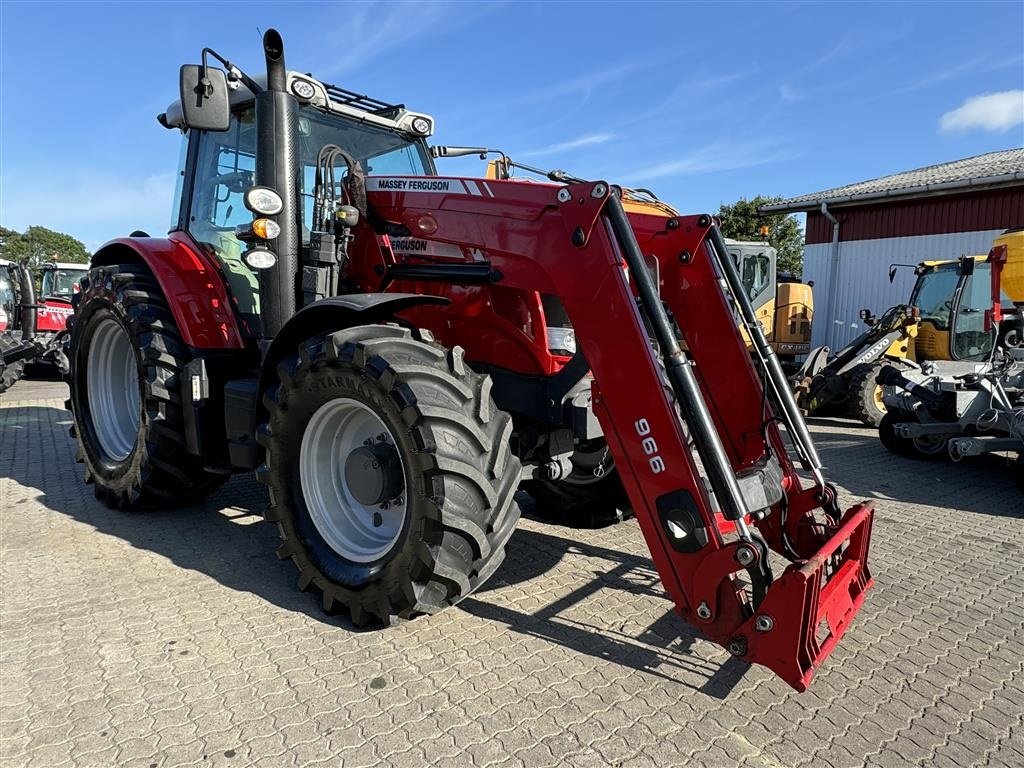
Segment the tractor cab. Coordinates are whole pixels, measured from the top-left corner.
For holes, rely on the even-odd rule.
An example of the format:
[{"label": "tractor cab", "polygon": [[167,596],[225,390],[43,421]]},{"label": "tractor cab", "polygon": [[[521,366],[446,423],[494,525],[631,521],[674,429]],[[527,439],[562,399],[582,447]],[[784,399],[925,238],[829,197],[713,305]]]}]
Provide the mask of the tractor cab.
[{"label": "tractor cab", "polygon": [[[916,268],[917,280],[911,294],[909,304],[918,310],[920,317],[914,346],[916,360],[961,361],[985,361],[991,355],[993,343],[992,336],[986,328],[986,312],[991,306],[991,268],[986,255],[977,255],[958,260],[924,261]],[[1003,306],[1011,306],[1010,300],[1003,294]]]},{"label": "tractor cab", "polygon": [[15,295],[9,268],[10,263],[0,258],[0,332],[11,330],[14,324],[15,310]]},{"label": "tractor cab", "polygon": [[[174,102],[157,120],[167,128],[178,128],[185,134],[179,165],[178,184],[172,214],[172,229],[185,232],[221,265],[244,329],[254,336],[259,336],[260,300],[259,265],[250,265],[243,257],[248,246],[244,231],[254,220],[243,196],[255,183],[257,144],[256,96],[243,82],[230,92],[230,121],[226,132],[188,129],[180,101]],[[434,121],[430,116],[319,81],[307,75],[289,71],[286,76],[288,91],[298,100],[297,139],[299,178],[300,247],[307,252],[316,246],[314,216],[316,179],[321,149],[335,144],[359,164],[364,174],[396,176],[435,175],[435,168],[425,139],[434,131]],[[332,276],[329,287],[319,274],[304,275],[304,290],[310,280],[314,284],[307,298],[311,300],[336,293],[339,275]]]},{"label": "tractor cab", "polygon": [[81,279],[85,276],[88,270],[88,264],[72,263],[50,262],[43,265],[40,296],[45,299],[56,298],[64,299],[69,301],[74,294],[78,292]]}]

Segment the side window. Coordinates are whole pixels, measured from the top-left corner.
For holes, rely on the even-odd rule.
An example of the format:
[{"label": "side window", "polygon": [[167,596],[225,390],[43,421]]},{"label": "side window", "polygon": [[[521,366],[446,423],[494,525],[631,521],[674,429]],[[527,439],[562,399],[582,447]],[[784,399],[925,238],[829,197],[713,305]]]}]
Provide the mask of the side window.
[{"label": "side window", "polygon": [[770,286],[771,259],[762,253],[745,257],[742,267],[742,280],[749,299],[757,305],[757,300]]},{"label": "side window", "polygon": [[188,230],[197,243],[220,262],[236,305],[243,317],[255,322],[259,312],[258,278],[241,259],[243,245],[235,235],[235,227],[253,219],[243,203],[244,192],[253,185],[255,173],[255,112],[252,106],[239,113],[233,114],[229,131],[200,134],[188,220]]},{"label": "side window", "polygon": [[985,331],[985,311],[991,308],[991,280],[990,265],[982,263],[978,263],[974,274],[968,277],[960,301],[954,324],[953,355],[956,359],[973,360],[982,360],[987,358],[992,350],[992,334]]}]

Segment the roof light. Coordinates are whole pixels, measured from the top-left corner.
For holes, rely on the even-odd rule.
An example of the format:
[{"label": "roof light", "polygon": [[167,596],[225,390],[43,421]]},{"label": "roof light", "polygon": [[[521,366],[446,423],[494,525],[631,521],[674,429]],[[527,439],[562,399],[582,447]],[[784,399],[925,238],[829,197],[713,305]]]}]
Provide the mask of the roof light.
[{"label": "roof light", "polygon": [[247,250],[242,256],[244,262],[251,268],[255,270],[261,270],[273,267],[277,261],[277,255],[268,249],[258,247]]},{"label": "roof light", "polygon": [[243,198],[245,206],[254,213],[266,216],[279,214],[283,208],[283,201],[280,195],[269,187],[255,186],[246,191]]},{"label": "roof light", "polygon": [[412,120],[411,125],[413,132],[425,136],[430,134],[431,130],[431,124],[429,120],[423,117],[417,117]]},{"label": "roof light", "polygon": [[313,99],[315,95],[315,88],[312,83],[305,80],[297,79],[292,82],[291,89],[294,95],[300,99],[305,101],[309,101]]}]

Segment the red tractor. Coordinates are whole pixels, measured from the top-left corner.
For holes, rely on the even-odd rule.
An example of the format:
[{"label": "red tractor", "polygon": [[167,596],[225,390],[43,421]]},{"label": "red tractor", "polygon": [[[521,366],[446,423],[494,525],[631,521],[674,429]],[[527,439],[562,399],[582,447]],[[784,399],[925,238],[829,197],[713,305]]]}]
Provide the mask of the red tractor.
[{"label": "red tractor", "polygon": [[28,363],[41,363],[55,366],[64,373],[68,373],[68,362],[63,348],[67,337],[66,323],[73,313],[71,299],[87,269],[87,265],[48,263],[43,265],[41,298],[37,301],[32,273],[25,265],[0,260],[0,393],[4,392],[20,379]]},{"label": "red tractor", "polygon": [[[867,557],[873,509],[866,502],[841,510],[774,354],[757,321],[721,234],[710,217],[625,214],[617,190],[601,180],[546,184],[436,176],[426,139],[433,131],[432,118],[286,70],[282,39],[273,29],[264,36],[267,78],[258,82],[212,51],[180,71],[181,98],[158,120],[186,134],[175,227],[166,238],[134,236],[111,241],[96,253],[75,303],[71,340],[71,400],[80,459],[99,499],[117,509],[181,503],[202,497],[234,473],[254,470],[271,492],[266,518],[277,523],[282,542],[277,555],[295,562],[300,589],[318,592],[325,610],[345,610],[358,625],[436,613],[471,593],[497,570],[520,513],[514,494],[523,481],[579,504],[601,505],[618,493],[629,499],[660,576],[680,615],[739,658],[766,665],[801,690],[850,624],[871,585]],[[756,345],[752,358],[739,334],[735,312]]]}]

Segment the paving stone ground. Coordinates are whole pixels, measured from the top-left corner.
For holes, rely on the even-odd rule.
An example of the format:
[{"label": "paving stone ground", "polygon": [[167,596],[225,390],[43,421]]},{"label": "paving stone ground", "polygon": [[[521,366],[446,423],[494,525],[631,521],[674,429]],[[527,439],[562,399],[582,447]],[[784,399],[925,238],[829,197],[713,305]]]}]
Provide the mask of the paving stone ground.
[{"label": "paving stone ground", "polygon": [[74,460],[63,384],[22,382],[0,401],[0,760],[2,766],[422,766],[834,766],[1023,766],[1024,754],[1024,500],[1000,464],[920,464],[886,454],[871,432],[834,419],[812,423],[822,454],[846,500],[878,499],[871,560],[877,583],[859,617],[806,693],[796,694],[765,670],[740,664],[673,617],[634,522],[598,531],[575,532],[529,520],[512,536],[505,564],[485,588],[450,611],[381,631],[356,631],[344,620],[323,615],[313,597],[297,591],[291,564],[275,560],[276,531],[261,521],[264,493],[250,478],[234,479],[204,505],[138,515],[109,511],[94,500]]}]

